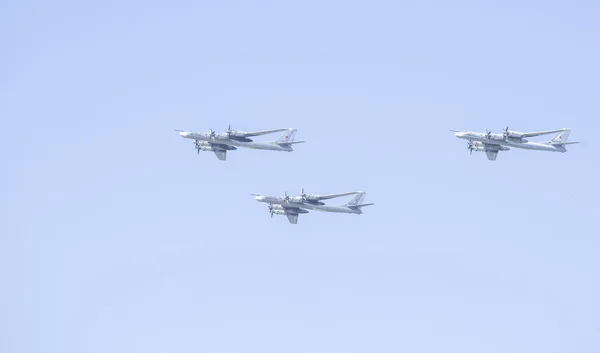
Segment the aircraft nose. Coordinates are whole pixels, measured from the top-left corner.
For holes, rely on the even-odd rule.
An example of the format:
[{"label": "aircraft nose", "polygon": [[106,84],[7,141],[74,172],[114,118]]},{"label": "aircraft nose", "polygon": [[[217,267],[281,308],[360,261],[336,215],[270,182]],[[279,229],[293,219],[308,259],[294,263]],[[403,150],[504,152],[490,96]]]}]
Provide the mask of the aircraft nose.
[{"label": "aircraft nose", "polygon": [[265,197],[263,196],[256,196],[255,199],[256,201],[263,202],[265,199]]},{"label": "aircraft nose", "polygon": [[186,132],[183,131],[179,132],[179,136],[184,137],[184,138],[190,136],[190,132]]}]

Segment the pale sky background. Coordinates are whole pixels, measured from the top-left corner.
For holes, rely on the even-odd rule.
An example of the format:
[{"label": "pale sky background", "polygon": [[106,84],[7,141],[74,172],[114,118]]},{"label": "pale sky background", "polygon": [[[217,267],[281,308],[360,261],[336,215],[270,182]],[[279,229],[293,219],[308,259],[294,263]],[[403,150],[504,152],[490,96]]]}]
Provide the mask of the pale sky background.
[{"label": "pale sky background", "polygon": [[[0,265],[0,351],[8,353],[206,352],[299,353],[409,352],[506,353],[600,352],[600,221],[599,190],[600,4],[596,1],[211,1],[5,1],[0,2],[0,95],[2,182]],[[192,142],[178,137],[174,129],[225,131],[228,124],[243,130],[297,127],[297,138],[308,141],[292,153],[246,150],[230,151],[227,162],[219,162],[212,153],[195,154]],[[456,139],[448,129],[500,130],[507,125],[520,132],[570,127],[572,141],[582,141],[564,154],[514,150],[502,152],[494,164],[481,153],[469,154],[465,141]],[[280,215],[270,219],[267,207],[248,194],[299,194],[303,186],[310,194],[365,190],[368,202],[376,202],[361,216],[310,212],[293,225]]]}]

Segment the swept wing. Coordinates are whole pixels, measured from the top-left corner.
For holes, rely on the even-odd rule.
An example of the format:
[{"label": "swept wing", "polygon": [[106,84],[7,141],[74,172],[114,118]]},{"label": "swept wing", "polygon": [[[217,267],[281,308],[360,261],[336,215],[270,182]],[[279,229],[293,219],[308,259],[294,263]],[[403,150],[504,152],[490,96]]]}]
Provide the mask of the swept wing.
[{"label": "swept wing", "polygon": [[282,129],[263,130],[257,131],[253,131],[249,132],[236,130],[231,132],[232,135],[238,137],[248,137],[257,136],[279,132],[285,131],[288,130],[284,128]]},{"label": "swept wing", "polygon": [[533,137],[544,135],[558,133],[563,131],[566,129],[559,129],[557,130],[553,130],[543,131],[533,132],[517,133],[520,134],[522,138]]},{"label": "swept wing", "polygon": [[336,198],[351,195],[357,194],[360,192],[347,192],[343,193],[329,194],[322,195],[314,194],[306,195],[308,199],[313,200],[324,200]]},{"label": "swept wing", "polygon": [[298,220],[298,214],[296,213],[286,213],[286,216],[289,222],[289,223],[293,224],[297,224]]},{"label": "swept wing", "polygon": [[497,157],[499,151],[495,150],[486,150],[486,152],[485,152],[488,159],[488,160],[495,161]]},{"label": "swept wing", "polygon": [[217,149],[213,150],[213,151],[216,157],[220,160],[224,161],[226,160],[227,152],[226,150],[215,150]]}]

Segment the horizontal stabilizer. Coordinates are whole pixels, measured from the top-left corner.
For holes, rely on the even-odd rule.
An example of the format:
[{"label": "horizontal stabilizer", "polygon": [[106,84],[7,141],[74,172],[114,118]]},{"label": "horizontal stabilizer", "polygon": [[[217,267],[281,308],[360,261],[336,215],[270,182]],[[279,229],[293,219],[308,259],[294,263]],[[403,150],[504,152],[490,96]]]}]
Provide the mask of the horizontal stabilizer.
[{"label": "horizontal stabilizer", "polygon": [[303,143],[306,141],[292,141],[294,142],[279,143],[277,144],[284,145],[289,145],[301,143]]},{"label": "horizontal stabilizer", "polygon": [[355,207],[359,208],[369,206],[374,205],[374,203],[365,203],[367,204],[352,205],[349,207]]},{"label": "horizontal stabilizer", "polygon": [[561,142],[557,142],[555,143],[551,143],[551,145],[561,145],[576,144],[581,143],[579,142],[565,142],[559,143]]}]

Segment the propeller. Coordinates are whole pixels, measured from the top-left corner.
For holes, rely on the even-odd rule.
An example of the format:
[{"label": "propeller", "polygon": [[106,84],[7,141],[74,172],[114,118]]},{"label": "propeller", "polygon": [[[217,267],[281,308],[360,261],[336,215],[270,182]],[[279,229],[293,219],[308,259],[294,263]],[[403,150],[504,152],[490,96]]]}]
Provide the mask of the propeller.
[{"label": "propeller", "polygon": [[195,149],[197,150],[197,153],[198,155],[201,149],[200,146],[201,146],[198,140],[194,140]]},{"label": "propeller", "polygon": [[486,128],[486,137],[487,139],[491,139],[491,131],[488,131]]},{"label": "propeller", "polygon": [[307,199],[306,195],[304,191],[304,187],[303,189],[302,187],[301,196],[304,201],[307,201]]},{"label": "propeller", "polygon": [[472,154],[473,148],[473,144],[471,140],[470,139],[467,143],[468,147],[468,149],[470,152],[470,154]]},{"label": "propeller", "polygon": [[229,139],[231,136],[231,132],[232,132],[231,128],[231,124],[230,123],[226,132]]},{"label": "propeller", "polygon": [[216,133],[215,132],[211,127],[210,129],[209,138],[214,140],[215,138]]},{"label": "propeller", "polygon": [[288,196],[286,190],[284,193],[284,200],[285,202],[289,202],[290,199],[289,194]]},{"label": "propeller", "polygon": [[506,129],[502,130],[504,131],[503,135],[505,136],[503,136],[505,139],[508,138],[509,130],[508,132],[509,126],[507,126]]},{"label": "propeller", "polygon": [[272,204],[268,204],[268,206],[271,218],[273,217],[274,213],[274,209]]}]

